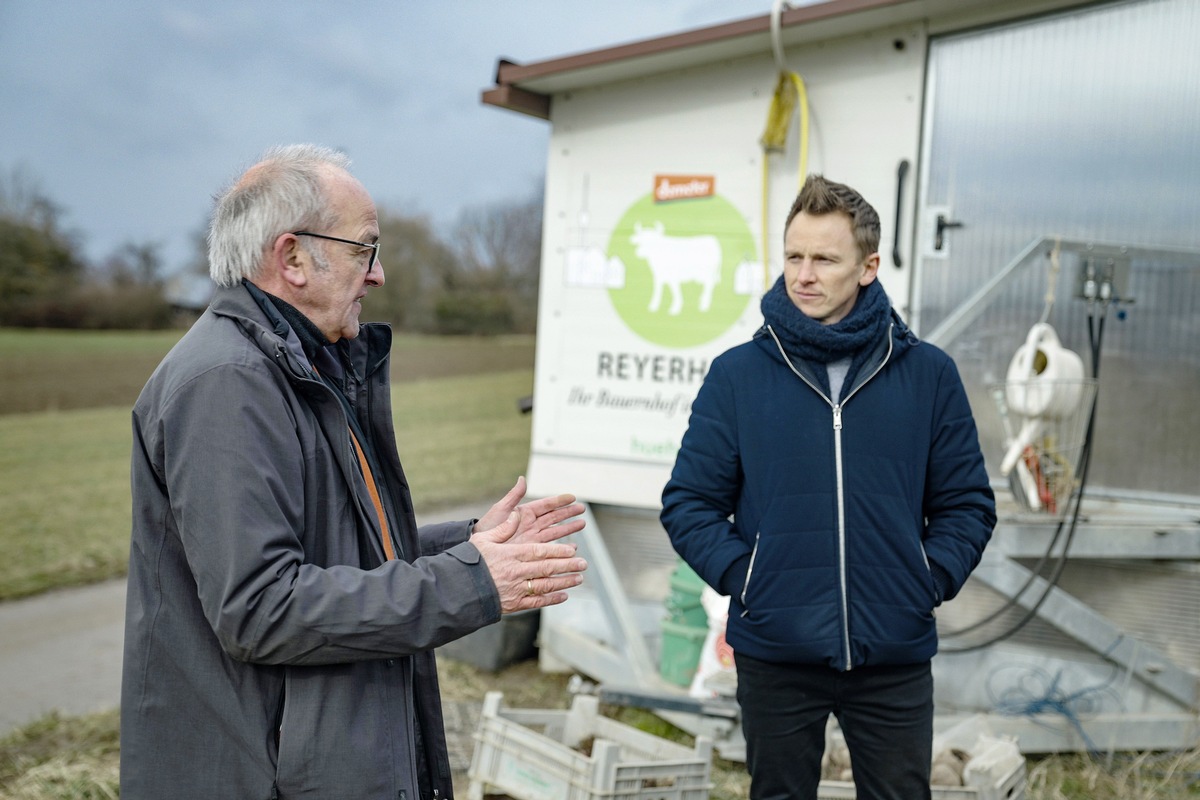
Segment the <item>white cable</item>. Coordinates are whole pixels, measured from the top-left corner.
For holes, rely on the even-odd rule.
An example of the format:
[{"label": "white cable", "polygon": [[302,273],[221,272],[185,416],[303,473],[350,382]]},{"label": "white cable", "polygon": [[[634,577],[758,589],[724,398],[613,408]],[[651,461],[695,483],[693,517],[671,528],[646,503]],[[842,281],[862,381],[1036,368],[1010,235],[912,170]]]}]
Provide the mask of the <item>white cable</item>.
[{"label": "white cable", "polygon": [[1060,260],[1061,238],[1056,236],[1055,245],[1050,255],[1050,266],[1047,279],[1047,288],[1044,300],[1045,304],[1043,312],[1039,322],[1047,323],[1055,301],[1055,291],[1061,264]]},{"label": "white cable", "polygon": [[786,0],[773,0],[771,14],[771,44],[777,69],[781,72],[785,72],[786,68],[781,38],[781,16],[785,8],[790,8]]}]

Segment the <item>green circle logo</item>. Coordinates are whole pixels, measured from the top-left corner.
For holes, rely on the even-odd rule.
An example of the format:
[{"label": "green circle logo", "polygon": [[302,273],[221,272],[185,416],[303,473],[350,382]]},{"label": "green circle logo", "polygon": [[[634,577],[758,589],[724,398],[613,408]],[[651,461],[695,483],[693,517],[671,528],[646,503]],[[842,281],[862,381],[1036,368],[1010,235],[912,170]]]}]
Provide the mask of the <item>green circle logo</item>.
[{"label": "green circle logo", "polygon": [[609,295],[617,313],[633,332],[652,343],[675,348],[689,347],[712,341],[733,325],[742,314],[762,280],[753,236],[738,209],[718,195],[661,203],[648,194],[633,204],[617,223],[608,244],[607,257],[618,260],[624,267],[623,285],[609,287]]}]

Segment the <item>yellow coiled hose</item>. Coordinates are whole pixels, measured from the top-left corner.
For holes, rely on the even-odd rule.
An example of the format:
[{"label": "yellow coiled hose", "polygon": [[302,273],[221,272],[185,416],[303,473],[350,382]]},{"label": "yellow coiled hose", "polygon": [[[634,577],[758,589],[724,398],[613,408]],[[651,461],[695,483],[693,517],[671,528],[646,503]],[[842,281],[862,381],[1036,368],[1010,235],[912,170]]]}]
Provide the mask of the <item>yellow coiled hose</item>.
[{"label": "yellow coiled hose", "polygon": [[809,114],[806,89],[803,79],[796,72],[781,70],[773,94],[765,129],[760,140],[763,149],[762,170],[762,254],[764,291],[770,288],[771,281],[768,254],[769,184],[770,180],[769,160],[771,152],[785,152],[787,137],[793,115],[799,110],[800,119],[799,126],[798,187],[802,186],[807,174]]}]

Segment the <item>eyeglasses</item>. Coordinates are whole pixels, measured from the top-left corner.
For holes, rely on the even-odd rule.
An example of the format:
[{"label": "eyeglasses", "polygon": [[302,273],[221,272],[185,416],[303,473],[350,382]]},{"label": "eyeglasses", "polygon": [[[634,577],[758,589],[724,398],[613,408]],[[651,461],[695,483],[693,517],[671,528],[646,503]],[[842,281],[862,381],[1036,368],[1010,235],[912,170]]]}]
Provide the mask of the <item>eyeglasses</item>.
[{"label": "eyeglasses", "polygon": [[330,236],[307,231],[294,231],[291,235],[302,236],[308,236],[357,246],[371,249],[371,255],[367,267],[367,273],[369,274],[378,260],[379,242],[371,243],[367,243]]}]

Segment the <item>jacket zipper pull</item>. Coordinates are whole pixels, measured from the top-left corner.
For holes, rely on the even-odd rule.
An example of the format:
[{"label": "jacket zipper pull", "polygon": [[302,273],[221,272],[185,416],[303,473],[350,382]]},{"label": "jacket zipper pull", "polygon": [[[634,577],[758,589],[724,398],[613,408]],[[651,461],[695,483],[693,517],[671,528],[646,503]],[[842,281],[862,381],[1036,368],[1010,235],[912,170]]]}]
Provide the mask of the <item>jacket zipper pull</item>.
[{"label": "jacket zipper pull", "polygon": [[834,430],[842,430],[841,404],[838,404],[833,407],[833,424]]}]

